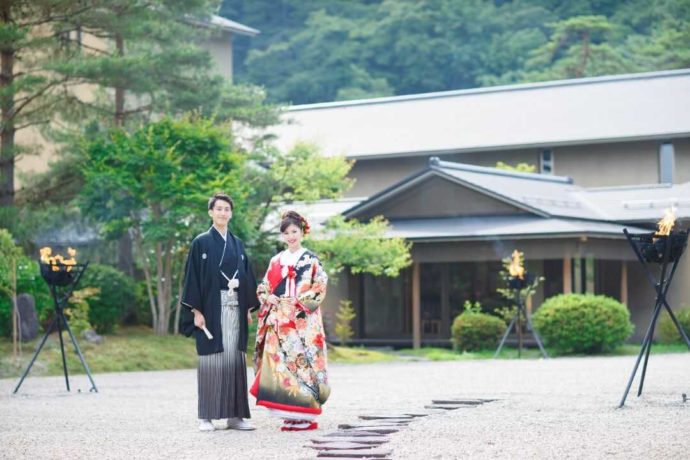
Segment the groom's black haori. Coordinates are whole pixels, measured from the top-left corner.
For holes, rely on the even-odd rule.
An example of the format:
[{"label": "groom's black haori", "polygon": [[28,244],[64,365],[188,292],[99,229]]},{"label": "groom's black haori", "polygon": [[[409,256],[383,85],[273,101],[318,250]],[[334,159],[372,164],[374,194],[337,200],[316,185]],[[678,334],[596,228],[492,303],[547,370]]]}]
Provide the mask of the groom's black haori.
[{"label": "groom's black haori", "polygon": [[[247,312],[256,310],[259,305],[256,294],[257,284],[244,248],[243,242],[228,230],[227,235],[227,243],[215,228],[211,226],[209,230],[197,236],[192,242],[187,261],[182,304],[186,306],[182,327],[184,334],[188,336],[195,335],[197,352],[200,356],[223,352],[223,343],[221,331],[221,291],[228,283],[221,284],[221,277],[218,266],[223,262],[221,269],[227,265],[229,269],[223,270],[231,279],[236,269],[239,286],[237,290],[240,313],[239,336],[238,347],[240,351],[247,352],[248,328]],[[214,339],[209,340],[201,329],[195,327],[192,307],[204,315],[206,325]]]}]

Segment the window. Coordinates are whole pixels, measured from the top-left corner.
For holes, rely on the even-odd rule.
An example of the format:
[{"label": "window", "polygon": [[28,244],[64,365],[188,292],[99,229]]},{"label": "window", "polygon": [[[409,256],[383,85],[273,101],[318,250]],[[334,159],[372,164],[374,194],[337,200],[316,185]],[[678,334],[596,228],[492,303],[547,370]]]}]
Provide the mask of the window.
[{"label": "window", "polygon": [[671,142],[661,144],[659,152],[659,160],[660,164],[659,175],[659,179],[660,183],[674,183],[675,156],[674,147]]},{"label": "window", "polygon": [[551,149],[545,149],[540,151],[540,163],[539,161],[540,169],[540,174],[554,174],[554,157],[553,153]]}]

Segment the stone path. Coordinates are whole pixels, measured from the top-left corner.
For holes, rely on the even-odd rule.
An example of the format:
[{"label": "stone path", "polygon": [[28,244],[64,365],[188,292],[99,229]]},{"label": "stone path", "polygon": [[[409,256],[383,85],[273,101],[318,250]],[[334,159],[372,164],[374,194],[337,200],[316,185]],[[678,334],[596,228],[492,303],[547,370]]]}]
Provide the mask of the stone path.
[{"label": "stone path", "polygon": [[397,433],[418,418],[432,416],[440,411],[456,410],[463,408],[475,408],[494,399],[445,399],[441,400],[432,400],[432,404],[424,407],[429,411],[421,413],[411,413],[407,412],[384,415],[359,415],[360,421],[350,424],[346,423],[338,425],[339,430],[311,440],[312,443],[305,446],[318,452],[317,458],[381,459],[393,457],[393,451],[383,445],[389,442],[388,434]]},{"label": "stone path", "polygon": [[[62,377],[28,378],[17,397],[9,396],[15,380],[0,380],[0,459],[122,459],[227,459],[231,458],[286,459],[315,458],[323,449],[303,447],[319,444],[376,446],[378,458],[414,459],[495,458],[601,458],[630,459],[687,458],[690,451],[690,402],[683,402],[682,393],[690,394],[690,353],[651,355],[643,397],[630,396],[624,409],[616,408],[634,363],[634,357],[580,358],[510,361],[400,362],[365,365],[334,365],[329,369],[333,391],[315,432],[281,433],[279,420],[272,418],[261,408],[252,408],[252,421],[258,430],[253,432],[221,431],[202,433],[196,431],[196,374],[194,370],[105,374],[95,374],[100,393],[90,394],[85,376],[73,377],[73,394],[66,394]],[[451,404],[456,399],[474,400],[497,399],[483,404]],[[425,405],[458,409],[424,409]],[[426,415],[410,420],[400,415]],[[361,449],[330,449],[347,453]],[[366,425],[349,428],[340,425]]]}]

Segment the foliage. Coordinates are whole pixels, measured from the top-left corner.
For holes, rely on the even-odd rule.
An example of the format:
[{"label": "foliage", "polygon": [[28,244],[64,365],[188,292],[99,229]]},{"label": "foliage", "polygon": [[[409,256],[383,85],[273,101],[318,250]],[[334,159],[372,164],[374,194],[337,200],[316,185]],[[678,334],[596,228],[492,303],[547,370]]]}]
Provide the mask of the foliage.
[{"label": "foliage", "polygon": [[555,80],[630,72],[634,69],[629,61],[620,50],[608,43],[608,39],[614,28],[607,18],[600,16],[576,16],[549,25],[552,30],[551,39],[545,44],[531,53],[531,58],[526,62],[525,71],[521,78],[524,81],[538,81]]},{"label": "foliage", "polygon": [[533,316],[533,324],[547,345],[554,348],[561,353],[585,353],[589,354],[609,351],[622,344],[632,333],[634,328],[630,320],[630,315],[627,307],[614,299],[600,295],[572,294],[562,294],[547,299]]},{"label": "foliage", "polygon": [[305,2],[294,0],[223,0],[220,12],[263,31],[258,37],[236,39],[236,68],[237,79],[266,87],[271,100],[299,104],[344,99],[421,93],[510,83],[689,67],[690,63],[690,4],[685,0],[662,0],[655,2],[636,0],[617,2],[524,0],[507,2],[452,0],[370,0],[363,2],[336,0]]},{"label": "foliage", "polygon": [[347,176],[353,164],[339,156],[325,157],[315,145],[299,143],[286,152],[281,152],[269,145],[259,145],[252,155],[252,162],[262,166],[246,168],[244,175],[247,184],[251,184],[252,192],[247,197],[247,205],[240,217],[247,242],[252,249],[253,259],[261,266],[265,266],[276,250],[276,241],[274,236],[279,230],[279,216],[280,207],[289,206],[295,203],[308,204],[323,199],[332,199],[340,197],[353,183]]},{"label": "foliage", "polygon": [[513,166],[501,161],[498,161],[495,166],[497,169],[514,172],[535,173],[536,171],[536,165],[525,163],[518,163],[517,165]]},{"label": "foliage", "polygon": [[115,268],[107,265],[90,264],[87,268],[80,283],[81,288],[91,288],[97,290],[88,301],[89,306],[88,319],[98,333],[110,333],[118,321],[122,319],[126,312],[134,308],[135,298],[135,287],[133,279]]},{"label": "foliage", "polygon": [[[244,177],[253,190],[247,197],[247,205],[234,223],[243,227],[255,262],[259,266],[265,266],[269,258],[275,254],[279,221],[276,217],[281,209],[308,205],[319,200],[340,198],[352,185],[352,180],[347,177],[353,163],[340,156],[327,157],[315,146],[308,144],[298,144],[284,154],[266,145],[255,150],[253,161],[262,165],[262,168],[246,167]],[[347,266],[355,273],[365,272],[377,275],[397,276],[399,271],[411,263],[409,252],[410,245],[400,238],[387,238],[388,222],[378,217],[366,223],[335,217],[327,222],[322,230],[315,230],[305,243],[321,257],[330,276],[335,276]],[[306,219],[310,218],[307,210]]]},{"label": "foliage", "polygon": [[[664,310],[659,318],[658,335],[657,341],[664,344],[683,343],[683,340],[669,314]],[[686,335],[690,335],[690,309],[686,308],[682,308],[674,313],[681,326],[685,330]]]},{"label": "foliage", "polygon": [[474,305],[467,300],[464,305],[465,311],[456,317],[453,322],[451,328],[451,334],[456,349],[463,351],[475,351],[490,348],[495,346],[506,327],[504,321],[494,316],[481,312],[481,304],[475,301]]},{"label": "foliage", "polygon": [[21,249],[16,246],[9,231],[0,227],[0,335],[8,335],[12,334],[12,320],[14,312],[14,300],[17,296],[16,287],[17,263],[22,254]]},{"label": "foliage", "polygon": [[[146,2],[127,0],[91,0],[80,12],[66,17],[60,26],[65,30],[77,30],[97,36],[106,46],[83,42],[78,45],[86,50],[73,60],[52,67],[55,72],[66,77],[97,86],[100,90],[95,98],[90,93],[87,97],[77,89],[68,91],[70,104],[65,107],[64,114],[68,119],[83,119],[93,115],[110,125],[122,126],[146,122],[161,113],[178,115],[193,110],[199,110],[205,115],[263,125],[275,123],[276,119],[272,109],[261,104],[265,94],[262,89],[254,87],[241,88],[231,85],[228,76],[218,76],[209,51],[202,49],[201,44],[211,39],[219,32],[206,24],[207,18],[217,10],[217,0],[154,0]],[[77,39],[70,37],[70,43]]]},{"label": "foliage", "polygon": [[77,338],[84,330],[88,330],[93,328],[90,322],[90,303],[89,299],[94,300],[100,295],[100,288],[87,287],[73,292],[68,302],[68,305],[65,309],[65,315],[68,320],[70,328]]},{"label": "foliage", "polygon": [[335,334],[338,338],[341,345],[347,345],[347,344],[354,334],[351,324],[356,316],[356,312],[352,306],[352,302],[348,300],[340,300],[340,306],[336,315]]},{"label": "foliage", "polygon": [[[17,259],[17,295],[24,293],[30,294],[34,298],[37,314],[39,321],[44,322],[51,318],[54,310],[53,301],[47,285],[41,276],[38,262],[27,257],[22,256]],[[11,332],[12,308],[12,304],[11,300],[8,296],[0,295],[0,335],[9,335]],[[0,278],[4,278],[9,275],[6,271],[0,269]]]},{"label": "foliage", "polygon": [[145,274],[154,330],[159,334],[167,333],[171,323],[174,298],[178,291],[188,242],[204,228],[206,220],[204,203],[211,194],[219,190],[230,191],[235,203],[235,212],[240,215],[244,212],[248,187],[242,176],[243,157],[235,151],[224,130],[205,119],[187,117],[177,121],[167,118],[144,126],[131,134],[121,130],[114,130],[102,137],[84,144],[85,162],[83,166],[85,185],[81,194],[81,206],[85,213],[100,223],[105,237],[116,238],[128,231],[133,237],[140,267]]},{"label": "foliage", "polygon": [[387,237],[388,223],[383,217],[376,217],[366,223],[362,223],[355,220],[347,220],[341,216],[335,216],[326,223],[322,236],[311,238],[308,243],[325,261],[326,269],[333,274],[339,273],[347,266],[352,273],[369,273],[376,276],[383,275],[393,277],[398,276],[399,272],[412,263],[410,252],[411,244],[403,239]]},{"label": "foliage", "polygon": [[0,132],[0,205],[13,205],[15,189],[15,163],[20,156],[37,152],[37,145],[18,144],[15,139],[18,132],[27,128],[48,124],[65,99],[64,92],[68,79],[50,72],[51,68],[73,58],[75,54],[74,50],[64,46],[64,31],[59,30],[59,23],[82,8],[83,2],[76,0],[5,0],[0,5],[0,64],[2,71],[0,82],[0,110],[3,114]]}]

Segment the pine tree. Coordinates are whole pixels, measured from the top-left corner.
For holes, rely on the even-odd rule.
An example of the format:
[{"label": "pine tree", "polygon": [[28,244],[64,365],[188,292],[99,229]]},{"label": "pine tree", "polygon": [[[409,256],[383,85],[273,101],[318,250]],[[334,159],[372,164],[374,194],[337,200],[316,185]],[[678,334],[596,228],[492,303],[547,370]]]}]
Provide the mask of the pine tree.
[{"label": "pine tree", "polygon": [[[199,45],[214,32],[210,20],[218,5],[217,0],[89,0],[89,8],[65,20],[64,29],[80,31],[81,57],[56,65],[54,70],[68,79],[83,84],[70,92],[63,116],[72,122],[96,118],[102,125],[122,127],[132,130],[144,123],[163,114],[173,116],[192,111],[222,119],[230,118],[253,124],[267,125],[275,122],[277,117],[272,109],[262,105],[264,94],[255,88],[236,87],[215,72],[210,53]],[[132,242],[126,233],[120,239],[118,267],[126,272],[133,274]],[[84,91],[85,87],[96,88],[96,91]]]},{"label": "pine tree", "polygon": [[68,83],[68,77],[50,72],[51,68],[70,58],[73,52],[65,43],[65,33],[57,26],[70,16],[79,13],[84,9],[83,2],[78,0],[3,0],[0,4],[0,188],[0,206],[10,206],[14,205],[15,184],[14,180],[15,164],[20,155],[30,153],[31,145],[16,145],[16,135],[20,130],[48,123],[60,104],[63,95],[61,89]]}]

